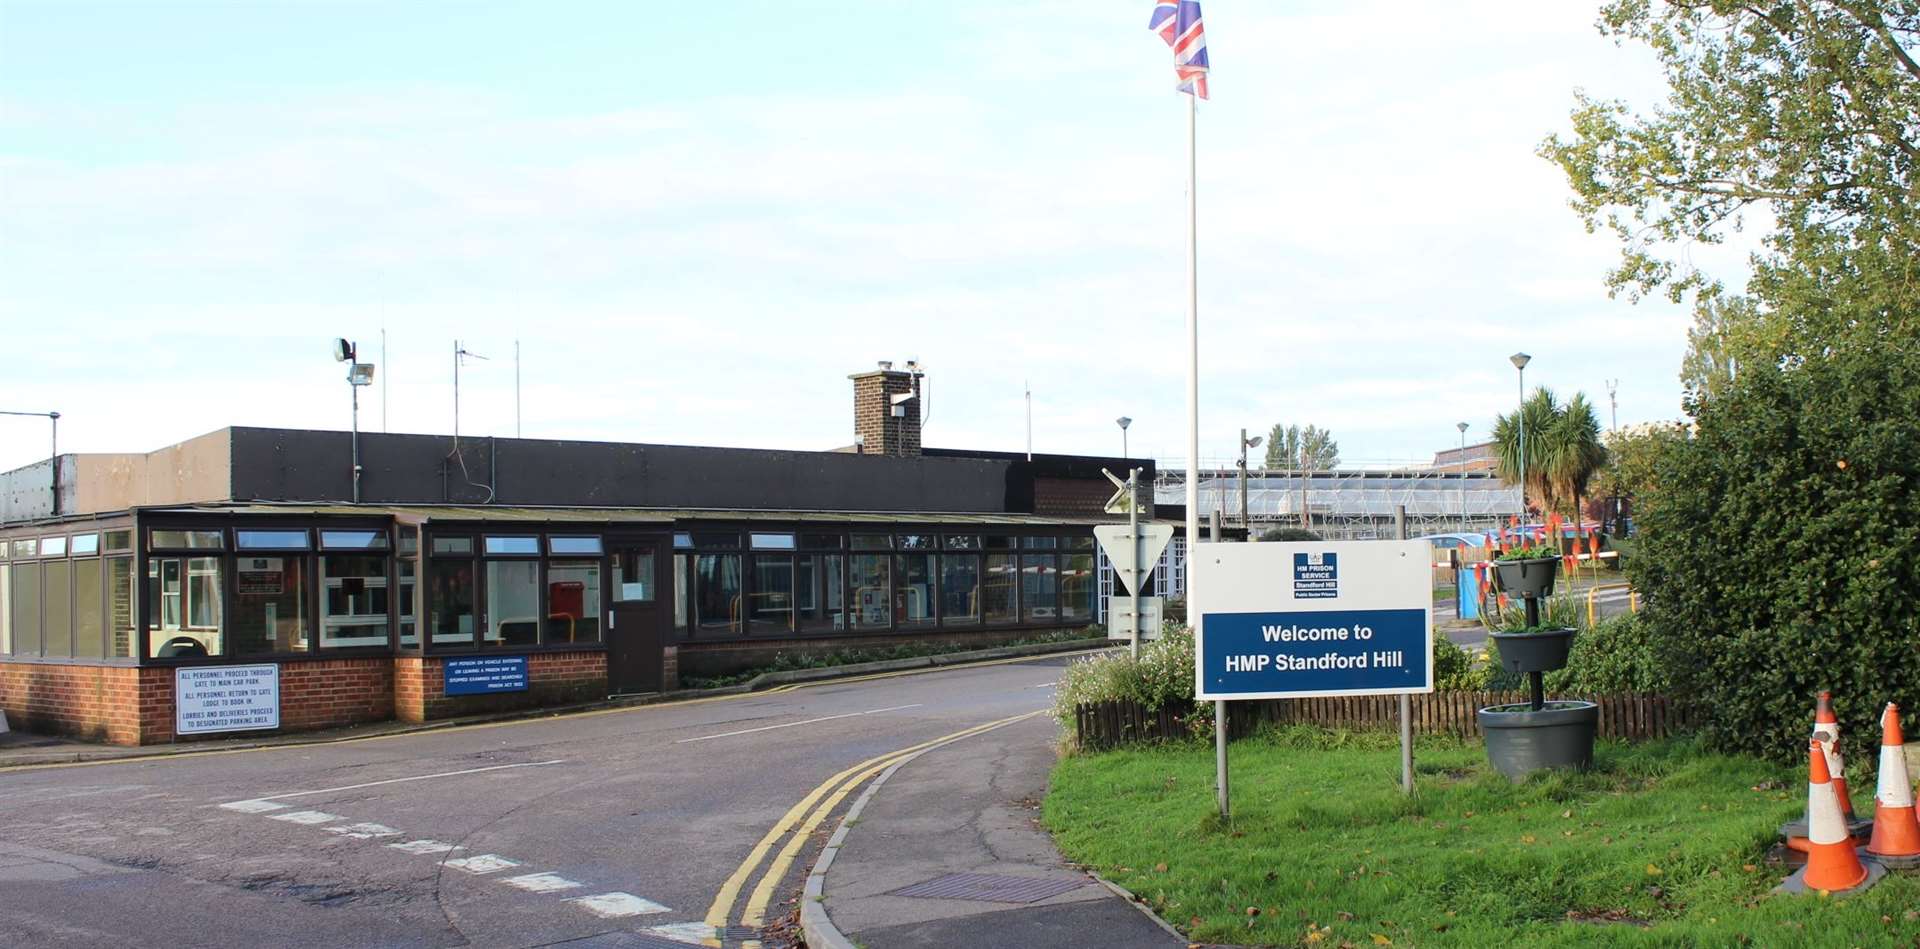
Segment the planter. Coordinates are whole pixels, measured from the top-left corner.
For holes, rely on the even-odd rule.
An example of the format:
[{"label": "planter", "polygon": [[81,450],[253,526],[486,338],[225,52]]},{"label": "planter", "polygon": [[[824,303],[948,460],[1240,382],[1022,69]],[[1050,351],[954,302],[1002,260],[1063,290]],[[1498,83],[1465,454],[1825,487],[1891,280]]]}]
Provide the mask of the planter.
[{"label": "planter", "polygon": [[1598,720],[1598,706],[1591,702],[1555,701],[1536,711],[1528,704],[1495,706],[1478,709],[1477,721],[1485,743],[1489,760],[1504,776],[1516,781],[1535,771],[1557,768],[1583,770],[1591,767]]},{"label": "planter", "polygon": [[1502,667],[1509,672],[1528,673],[1554,671],[1566,666],[1576,631],[1570,627],[1525,633],[1491,633],[1490,637],[1496,645]]},{"label": "planter", "polygon": [[1495,561],[1495,581],[1497,589],[1512,596],[1527,597],[1543,597],[1551,594],[1560,562],[1558,556],[1525,560]]}]

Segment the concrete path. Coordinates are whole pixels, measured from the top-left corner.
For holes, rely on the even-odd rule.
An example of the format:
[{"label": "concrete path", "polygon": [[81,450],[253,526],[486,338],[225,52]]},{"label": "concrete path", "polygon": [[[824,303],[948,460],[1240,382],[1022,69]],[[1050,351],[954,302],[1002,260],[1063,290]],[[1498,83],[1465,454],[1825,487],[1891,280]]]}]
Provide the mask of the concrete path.
[{"label": "concrete path", "polygon": [[[836,943],[831,934],[809,932],[811,949],[837,949],[848,944],[874,949],[934,949],[963,946],[973,949],[1048,949],[1131,947],[1179,949],[1188,945],[1092,877],[1065,864],[1040,822],[1040,804],[1054,760],[1057,727],[1050,719],[1037,718],[924,754],[896,770],[849,823],[822,881],[826,914],[845,941]],[[943,880],[956,873],[1018,878],[1035,886],[997,900],[905,895],[900,891]],[[1044,893],[1050,883],[1057,893],[1027,903],[1011,901]]]}]

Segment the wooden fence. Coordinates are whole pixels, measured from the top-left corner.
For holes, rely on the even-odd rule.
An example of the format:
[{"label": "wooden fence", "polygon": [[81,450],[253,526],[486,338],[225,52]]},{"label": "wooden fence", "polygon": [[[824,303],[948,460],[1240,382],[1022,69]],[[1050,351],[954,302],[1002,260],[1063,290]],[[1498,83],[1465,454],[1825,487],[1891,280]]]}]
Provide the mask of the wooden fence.
[{"label": "wooden fence", "polygon": [[[1398,696],[1356,696],[1229,702],[1229,737],[1245,736],[1264,723],[1304,724],[1353,730],[1398,730]],[[1078,705],[1075,710],[1076,741],[1082,748],[1101,749],[1129,743],[1185,738],[1191,709],[1178,707],[1148,709],[1128,699]],[[1598,737],[1605,739],[1646,740],[1670,737],[1692,731],[1699,723],[1698,711],[1688,703],[1665,696],[1627,693],[1596,696],[1555,696],[1552,700],[1586,700],[1599,705]],[[1479,738],[1476,711],[1486,706],[1527,702],[1524,692],[1437,692],[1411,696],[1412,727],[1416,734]]]}]

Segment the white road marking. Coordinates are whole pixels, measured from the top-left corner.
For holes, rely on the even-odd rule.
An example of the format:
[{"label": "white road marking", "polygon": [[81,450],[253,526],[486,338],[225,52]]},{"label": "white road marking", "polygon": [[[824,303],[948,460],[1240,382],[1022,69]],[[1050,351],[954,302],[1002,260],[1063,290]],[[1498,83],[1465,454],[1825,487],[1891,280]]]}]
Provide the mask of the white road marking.
[{"label": "white road marking", "polygon": [[703,922],[687,922],[650,927],[644,931],[675,941],[696,945],[701,945],[716,935],[714,927]]},{"label": "white road marking", "polygon": [[280,804],[264,800],[255,799],[225,803],[219,805],[220,808],[243,813],[257,814],[285,808],[289,805]]},{"label": "white road marking", "polygon": [[469,857],[448,859],[442,862],[446,866],[476,874],[486,874],[520,866],[519,862],[493,854],[483,854]]},{"label": "white road marking", "polygon": [[553,892],[580,887],[584,884],[561,877],[556,874],[543,872],[507,878],[501,881],[508,885],[531,892],[540,893]]},{"label": "white road marking", "polygon": [[1057,683],[1051,682],[1027,686],[1027,688],[1046,688],[1050,689],[1057,688]]},{"label": "white road marking", "polygon": [[688,743],[780,729],[821,722],[921,707],[925,703],[912,704],[816,718],[806,720],[739,730],[678,740],[674,743]]},{"label": "white road marking", "polygon": [[579,905],[598,916],[609,919],[670,912],[669,908],[642,898],[622,892],[613,892],[596,895],[568,899],[564,902]]},{"label": "white road marking", "polygon": [[399,836],[401,832],[388,826],[376,823],[356,823],[356,824],[325,828],[331,832],[355,839],[368,839],[393,836]]},{"label": "white road marking", "polygon": [[564,758],[545,761],[492,766],[377,781],[338,787],[292,792],[262,796],[256,801],[268,801],[286,798],[352,790],[401,783],[513,769],[541,766],[562,763]]},{"label": "white road marking", "polygon": [[431,855],[448,853],[457,850],[466,849],[462,846],[428,839],[422,839],[387,845],[391,848],[415,855]]},{"label": "white road marking", "polygon": [[291,813],[270,815],[269,819],[310,826],[328,823],[342,819],[341,817],[323,812],[322,811],[296,811]]}]

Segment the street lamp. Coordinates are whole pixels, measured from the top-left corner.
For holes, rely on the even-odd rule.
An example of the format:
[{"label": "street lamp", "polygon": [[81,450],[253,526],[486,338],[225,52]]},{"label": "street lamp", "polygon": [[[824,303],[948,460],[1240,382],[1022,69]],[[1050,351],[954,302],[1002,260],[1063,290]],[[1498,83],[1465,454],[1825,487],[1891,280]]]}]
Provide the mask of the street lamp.
[{"label": "street lamp", "polygon": [[1519,386],[1519,401],[1516,414],[1518,430],[1519,483],[1522,495],[1521,519],[1526,521],[1527,511],[1526,488],[1526,438],[1524,408],[1526,399],[1524,388],[1524,371],[1531,358],[1527,353],[1520,352],[1509,357],[1518,372]]},{"label": "street lamp", "polygon": [[50,460],[51,480],[51,499],[50,514],[57,517],[60,513],[59,497],[58,432],[58,421],[61,416],[58,411],[40,412],[0,411],[0,415],[27,417],[42,417],[50,419],[52,430],[52,440]]},{"label": "street lamp", "polygon": [[1263,440],[1261,436],[1248,437],[1244,427],[1240,432],[1240,457],[1238,463],[1240,470],[1240,510],[1242,525],[1247,533],[1246,540],[1251,541],[1253,537],[1249,517],[1248,464],[1248,449],[1260,446]]},{"label": "street lamp", "polygon": [[1123,440],[1123,459],[1130,458],[1127,439],[1127,432],[1132,421],[1130,417],[1123,416],[1116,419],[1116,423],[1122,432]]},{"label": "street lamp", "polygon": [[1460,474],[1459,497],[1461,521],[1461,531],[1465,532],[1467,528],[1466,477],[1465,434],[1469,426],[1467,422],[1457,422],[1456,427],[1460,435],[1460,448],[1458,459],[1460,466]]},{"label": "street lamp", "polygon": [[372,384],[376,367],[370,363],[357,362],[357,345],[343,338],[334,340],[333,353],[335,360],[349,364],[347,377],[350,387],[352,411],[351,451],[352,455],[352,502],[359,503],[361,499],[360,483],[362,471],[359,456],[357,415],[358,411],[358,389]]}]

